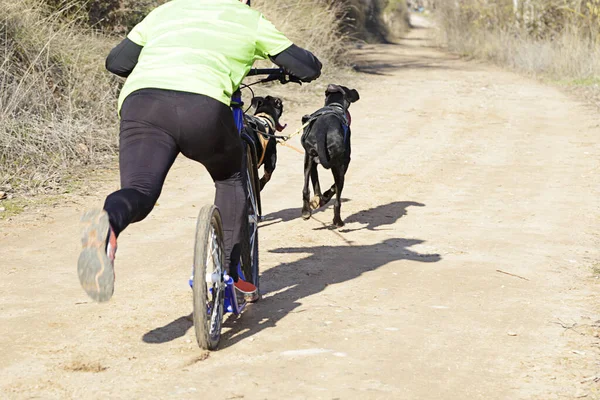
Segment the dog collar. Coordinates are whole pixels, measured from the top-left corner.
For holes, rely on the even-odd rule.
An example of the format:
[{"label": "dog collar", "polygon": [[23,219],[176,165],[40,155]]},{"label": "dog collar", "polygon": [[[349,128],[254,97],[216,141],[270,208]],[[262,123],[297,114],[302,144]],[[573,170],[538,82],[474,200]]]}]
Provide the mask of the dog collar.
[{"label": "dog collar", "polygon": [[351,116],[347,108],[346,110],[343,105],[339,103],[331,103],[326,106],[329,107],[339,109],[339,110],[345,117],[347,125],[350,126],[351,124]]},{"label": "dog collar", "polygon": [[337,108],[338,108],[342,111],[345,111],[344,106],[342,104],[335,102],[336,103],[331,103],[326,106]]},{"label": "dog collar", "polygon": [[282,125],[276,123],[274,119],[271,115],[264,113],[259,113],[254,115],[256,117],[265,119],[270,128],[275,132],[275,131],[280,132],[287,127],[287,124],[282,126]]}]

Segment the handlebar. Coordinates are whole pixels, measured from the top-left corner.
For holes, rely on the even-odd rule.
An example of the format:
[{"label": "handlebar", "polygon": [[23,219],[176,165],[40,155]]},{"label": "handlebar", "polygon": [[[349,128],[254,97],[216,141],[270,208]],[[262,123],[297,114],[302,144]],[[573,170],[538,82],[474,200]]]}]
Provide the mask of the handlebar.
[{"label": "handlebar", "polygon": [[266,75],[279,74],[283,74],[284,72],[285,71],[281,68],[252,68],[247,75],[247,76]]},{"label": "handlebar", "polygon": [[252,68],[247,75],[248,76],[268,75],[267,77],[259,81],[259,83],[264,83],[273,81],[278,80],[281,84],[285,84],[291,82],[297,83],[301,85],[302,83],[300,79],[292,75],[287,72],[282,68]]}]

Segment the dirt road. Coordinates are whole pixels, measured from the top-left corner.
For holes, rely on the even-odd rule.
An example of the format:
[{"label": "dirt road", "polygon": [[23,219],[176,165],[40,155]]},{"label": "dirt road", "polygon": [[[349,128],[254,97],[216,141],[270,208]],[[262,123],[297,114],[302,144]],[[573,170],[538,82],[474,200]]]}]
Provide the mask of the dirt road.
[{"label": "dirt road", "polygon": [[[190,320],[191,296],[187,283],[191,262],[195,216],[200,206],[213,200],[213,186],[203,169],[183,159],[176,162],[155,212],[144,222],[131,226],[119,239],[116,294],[109,304],[93,304],[79,287],[76,271],[80,213],[87,204],[99,204],[102,196],[117,186],[118,178],[111,175],[93,194],[31,216],[26,215],[0,224],[0,398],[291,399],[507,399],[600,398],[600,314],[597,283],[592,272],[599,262],[600,128],[596,113],[554,89],[483,64],[466,62],[428,47],[422,30],[416,30],[398,45],[368,46],[358,51],[360,73],[353,79],[362,99],[353,106],[353,152],[342,211],[347,226],[331,230],[332,208],[325,209],[306,222],[301,219],[302,155],[280,147],[278,168],[263,194],[266,220],[260,229],[263,301],[251,307],[240,319],[228,319],[220,351],[206,355],[196,347]],[[300,116],[319,107],[323,98],[313,97],[307,106],[285,111],[292,130],[299,126]]]}]

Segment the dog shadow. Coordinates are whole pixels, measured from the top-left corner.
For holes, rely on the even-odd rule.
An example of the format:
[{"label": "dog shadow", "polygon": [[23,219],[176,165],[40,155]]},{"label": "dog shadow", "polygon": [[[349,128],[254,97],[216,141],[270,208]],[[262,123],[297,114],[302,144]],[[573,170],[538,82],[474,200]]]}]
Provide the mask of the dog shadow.
[{"label": "dog shadow", "polygon": [[408,207],[424,207],[425,204],[409,201],[398,201],[357,212],[351,215],[344,220],[345,224],[354,223],[366,224],[365,226],[354,229],[343,229],[338,231],[342,233],[347,233],[362,230],[369,230],[374,231],[383,226],[388,225],[392,225],[408,213]]},{"label": "dog shadow", "polygon": [[[281,210],[276,212],[270,213],[262,217],[262,221],[260,225],[261,228],[271,226],[279,223],[286,222],[299,218],[301,218],[301,207],[295,207]],[[326,205],[317,209],[312,211],[313,214],[317,214],[326,210],[333,206],[334,202],[332,201]],[[341,200],[343,204],[352,200],[347,198],[343,198]]]},{"label": "dog shadow", "polygon": [[[242,315],[230,315],[224,322],[223,327],[229,330],[223,332],[220,344],[221,349],[229,347],[266,329],[275,327],[280,320],[290,313],[300,312],[301,300],[325,290],[328,286],[352,280],[393,261],[408,260],[424,263],[434,263],[441,260],[440,254],[424,254],[411,250],[410,247],[424,243],[424,240],[395,238],[371,245],[353,246],[326,246],[281,248],[270,251],[279,254],[309,253],[307,257],[266,270],[261,274],[261,290],[264,297],[261,301],[248,307]],[[150,344],[159,344],[168,342],[184,336],[193,325],[192,315],[181,317],[166,325],[147,332],[143,337],[144,342]],[[329,268],[329,261],[334,255],[339,268]]]},{"label": "dog shadow", "polygon": [[[391,262],[404,260],[415,261],[422,263],[435,263],[442,259],[439,254],[421,254],[410,248],[426,241],[417,239],[394,238],[370,245],[351,245],[278,248],[269,252],[279,254],[309,254],[300,260],[282,264],[264,271],[261,275],[261,291],[264,297],[261,301],[248,307],[242,315],[229,315],[224,322],[220,348],[227,348],[266,329],[275,327],[280,320],[290,313],[301,312],[302,299],[319,293],[331,285],[350,281]],[[407,213],[407,209],[412,206],[423,207],[424,204],[416,202],[394,202],[355,213],[347,218],[345,222],[358,222],[367,225],[354,230],[374,230],[386,225],[391,225]],[[184,336],[193,325],[192,314],[178,318],[166,325],[147,332],[142,339],[145,343],[154,344],[165,343]],[[291,208],[266,215],[267,221],[283,222],[298,218],[301,212],[301,208]],[[337,267],[331,267],[330,261],[334,257]]]},{"label": "dog shadow", "polygon": [[[303,312],[301,300],[321,292],[330,286],[355,279],[367,272],[375,270],[393,261],[408,260],[424,263],[434,263],[441,260],[440,254],[421,254],[409,248],[424,243],[423,240],[414,239],[394,238],[373,245],[296,247],[279,248],[270,252],[280,254],[289,254],[300,253],[309,255],[299,260],[281,264],[262,273],[261,278],[261,288],[264,298],[247,309],[242,316],[230,316],[223,327],[230,328],[222,335],[220,349],[227,348],[266,329],[275,327],[280,320],[290,313]],[[330,265],[333,256],[336,261],[336,267]],[[407,268],[405,265],[398,268]]]}]

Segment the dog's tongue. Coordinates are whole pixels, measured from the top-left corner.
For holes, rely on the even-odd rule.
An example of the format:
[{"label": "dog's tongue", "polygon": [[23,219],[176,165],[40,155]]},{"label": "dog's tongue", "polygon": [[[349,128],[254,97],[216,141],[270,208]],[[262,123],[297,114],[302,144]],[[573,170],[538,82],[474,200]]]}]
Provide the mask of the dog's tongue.
[{"label": "dog's tongue", "polygon": [[283,131],[287,126],[287,124],[283,125],[283,126],[277,122],[276,126],[276,130],[279,132]]},{"label": "dog's tongue", "polygon": [[348,126],[352,125],[351,124],[351,116],[349,112],[350,111],[346,111],[346,115],[348,123]]}]

